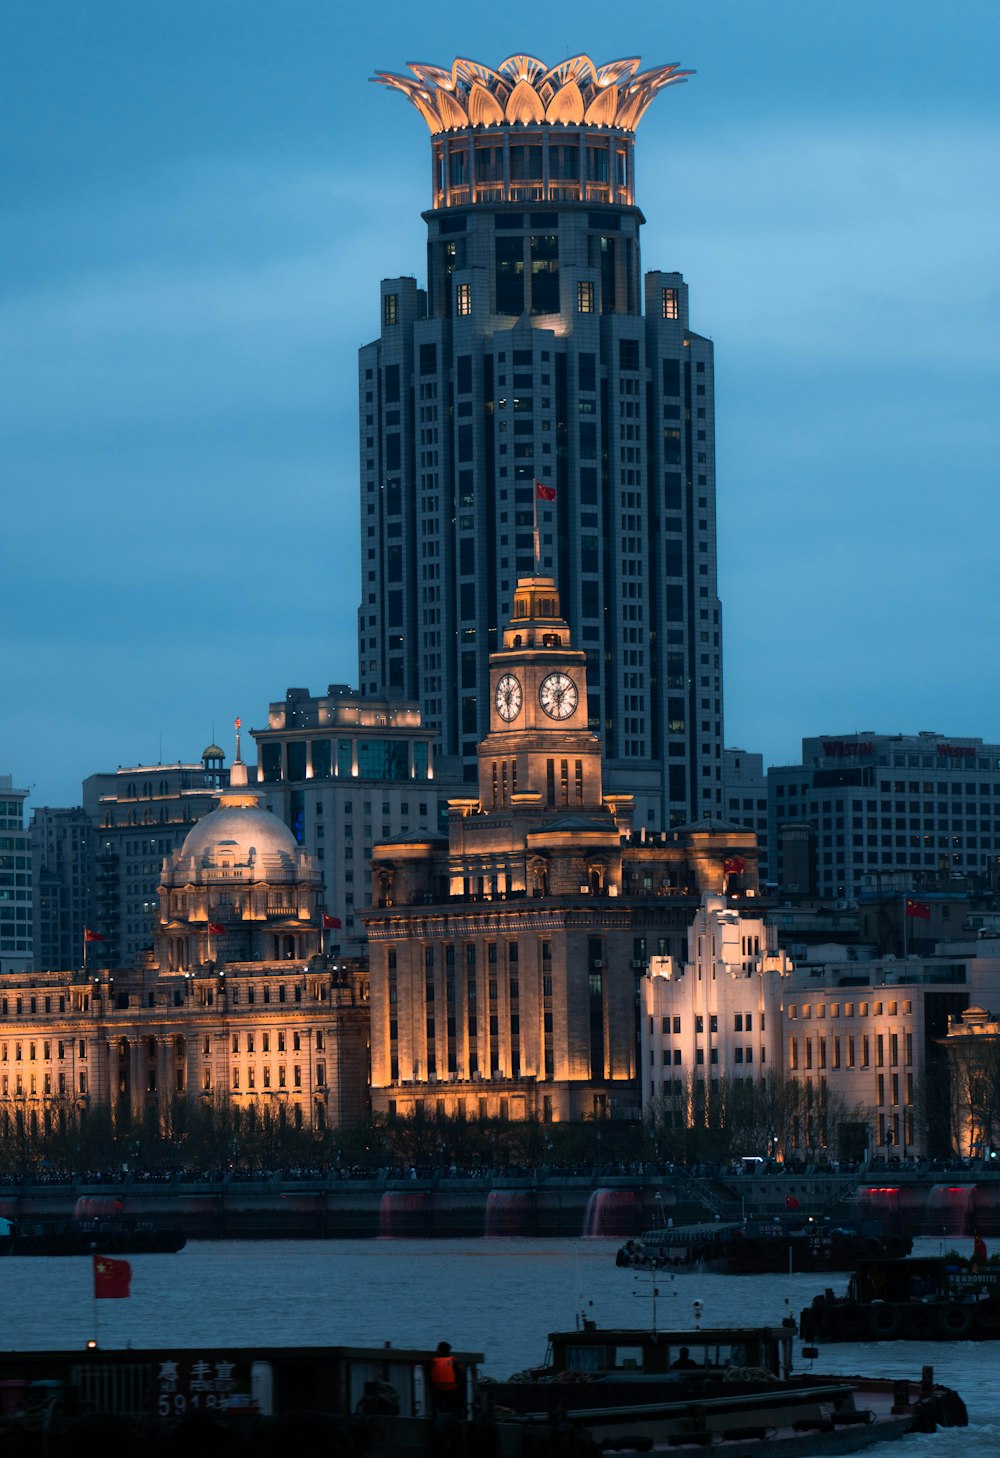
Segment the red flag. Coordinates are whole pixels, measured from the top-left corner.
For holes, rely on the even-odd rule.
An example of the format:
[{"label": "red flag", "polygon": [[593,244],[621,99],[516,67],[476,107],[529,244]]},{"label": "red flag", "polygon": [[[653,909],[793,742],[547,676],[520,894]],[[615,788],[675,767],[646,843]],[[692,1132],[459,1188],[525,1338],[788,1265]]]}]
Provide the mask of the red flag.
[{"label": "red flag", "polygon": [[925,920],[931,920],[931,913],[929,908],[926,904],[912,900],[907,898],[905,904],[905,914],[910,917]]},{"label": "red flag", "polygon": [[94,1293],[96,1299],[109,1299],[126,1298],[130,1296],[130,1284],[132,1269],[128,1261],[97,1255],[93,1255]]},{"label": "red flag", "polygon": [[341,919],[327,914],[323,914],[322,921],[323,929],[339,929],[343,926]]},{"label": "red flag", "polygon": [[735,857],[724,860],[724,871],[727,873],[742,873],[745,869],[745,863],[743,859],[738,857]]},{"label": "red flag", "polygon": [[95,931],[85,928],[84,931],[84,943],[100,943],[104,941],[104,936]]},{"label": "red flag", "polygon": [[241,728],[241,717],[236,717],[234,721],[234,726],[237,731]]},{"label": "red flag", "polygon": [[224,924],[209,922],[208,925],[208,934],[217,936],[225,934],[227,929]]},{"label": "red flag", "polygon": [[557,497],[557,488],[535,481],[535,491],[537,499],[548,502],[556,501]]}]

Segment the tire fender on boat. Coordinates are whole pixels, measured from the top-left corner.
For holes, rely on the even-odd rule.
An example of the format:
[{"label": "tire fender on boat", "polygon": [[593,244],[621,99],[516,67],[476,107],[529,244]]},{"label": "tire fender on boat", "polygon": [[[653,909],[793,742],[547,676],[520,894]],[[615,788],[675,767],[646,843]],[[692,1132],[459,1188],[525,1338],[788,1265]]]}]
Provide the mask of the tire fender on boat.
[{"label": "tire fender on boat", "polygon": [[875,1303],[869,1309],[867,1319],[868,1329],[874,1338],[884,1340],[891,1340],[899,1336],[901,1324],[900,1313],[897,1307],[888,1303]]},{"label": "tire fender on boat", "polygon": [[947,1339],[954,1339],[966,1336],[972,1328],[973,1320],[973,1308],[967,1305],[952,1302],[940,1308],[938,1314],[938,1323],[940,1334]]}]

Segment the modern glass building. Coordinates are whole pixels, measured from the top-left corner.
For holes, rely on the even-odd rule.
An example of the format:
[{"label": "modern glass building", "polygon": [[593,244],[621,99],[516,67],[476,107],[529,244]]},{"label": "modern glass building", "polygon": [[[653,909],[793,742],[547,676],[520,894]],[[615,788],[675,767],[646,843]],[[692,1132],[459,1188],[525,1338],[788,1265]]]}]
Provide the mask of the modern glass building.
[{"label": "modern glass building", "polygon": [[476,746],[489,727],[488,657],[511,610],[517,575],[537,571],[555,576],[574,639],[587,653],[588,723],[604,739],[607,784],[636,794],[637,822],[658,830],[722,811],[722,628],[716,578],[713,346],[689,327],[687,286],[678,272],[641,273],[634,167],[635,126],[657,92],[689,75],[670,65],[640,72],[637,58],[598,67],[581,55],[550,68],[530,56],[513,56],[494,69],[459,58],[449,70],[413,64],[411,78],[381,73],[376,79],[405,93],[430,127],[432,159],[426,289],[408,276],[381,283],[381,336],[359,352],[362,595],[358,619],[361,694],[416,699],[444,754],[460,756],[467,779],[476,779]]}]

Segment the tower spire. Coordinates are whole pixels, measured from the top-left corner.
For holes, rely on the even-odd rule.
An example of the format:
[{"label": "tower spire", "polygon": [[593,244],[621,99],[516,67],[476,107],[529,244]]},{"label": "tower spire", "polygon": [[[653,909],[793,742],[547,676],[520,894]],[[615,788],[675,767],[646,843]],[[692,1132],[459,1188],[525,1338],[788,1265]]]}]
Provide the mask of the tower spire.
[{"label": "tower spire", "polygon": [[241,757],[241,741],[240,737],[241,717],[236,717],[234,724],[236,741],[235,756],[230,772],[230,789],[241,790],[245,791],[249,783],[247,768]]}]

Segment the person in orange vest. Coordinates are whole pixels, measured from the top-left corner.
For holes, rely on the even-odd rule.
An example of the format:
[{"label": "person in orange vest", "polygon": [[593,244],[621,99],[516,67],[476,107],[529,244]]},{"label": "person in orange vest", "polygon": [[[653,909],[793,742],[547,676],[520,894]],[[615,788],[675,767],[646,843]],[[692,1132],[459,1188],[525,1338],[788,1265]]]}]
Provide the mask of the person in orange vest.
[{"label": "person in orange vest", "polygon": [[430,1383],[435,1412],[440,1413],[446,1412],[461,1415],[462,1411],[462,1369],[451,1354],[451,1346],[447,1341],[438,1342],[435,1355],[430,1362]]}]

